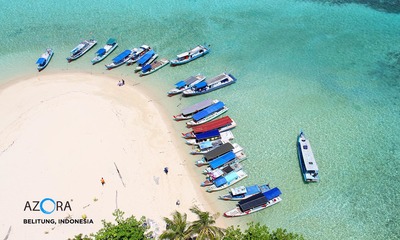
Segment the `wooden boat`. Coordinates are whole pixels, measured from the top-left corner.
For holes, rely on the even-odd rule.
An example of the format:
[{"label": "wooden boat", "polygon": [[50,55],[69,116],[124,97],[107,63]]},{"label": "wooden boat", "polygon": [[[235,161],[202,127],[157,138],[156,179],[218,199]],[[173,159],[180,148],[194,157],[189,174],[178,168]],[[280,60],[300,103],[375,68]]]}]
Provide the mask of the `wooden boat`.
[{"label": "wooden boat", "polygon": [[37,68],[39,72],[43,70],[49,63],[54,53],[53,49],[49,48],[46,49],[46,50],[37,61],[36,64],[37,64]]},{"label": "wooden boat", "polygon": [[157,60],[151,63],[144,66],[143,67],[141,71],[140,76],[144,76],[152,73],[169,64],[169,60],[164,58],[159,60]]},{"label": "wooden boat", "polygon": [[214,170],[225,166],[230,164],[232,162],[241,162],[247,158],[246,154],[244,152],[243,148],[236,143],[234,143],[235,148],[231,151],[211,161],[205,163],[205,165],[210,165],[205,169],[203,171],[204,174],[208,174],[212,172]]},{"label": "wooden boat", "polygon": [[236,122],[233,120],[228,116],[224,116],[224,117],[205,123],[198,126],[194,126],[191,132],[183,133],[182,134],[183,138],[195,138],[197,134],[201,133],[215,129],[217,129],[221,132],[222,132],[233,129],[235,126],[236,128]]},{"label": "wooden boat", "polygon": [[280,190],[278,188],[274,188],[265,192],[259,193],[248,198],[240,201],[239,202],[237,207],[231,210],[224,213],[225,218],[226,217],[237,217],[247,215],[264,209],[273,205],[274,205],[282,200],[280,196],[282,194]]},{"label": "wooden boat", "polygon": [[238,170],[240,171],[234,171],[224,176],[218,178],[214,180],[213,185],[212,185],[205,191],[209,192],[213,192],[222,190],[227,188],[233,185],[242,180],[248,176],[243,170]]},{"label": "wooden boat", "polygon": [[213,130],[203,133],[197,135],[195,139],[188,139],[186,140],[186,144],[191,145],[198,145],[203,142],[207,141],[211,141],[212,145],[215,142],[220,140],[224,142],[228,142],[234,138],[233,133],[230,131],[226,131],[221,133],[217,130]]},{"label": "wooden boat", "polygon": [[111,63],[104,66],[109,70],[122,65],[128,61],[133,51],[128,49],[126,50],[125,50],[117,56],[114,58],[113,58]]},{"label": "wooden boat", "polygon": [[212,120],[216,118],[226,112],[228,109],[222,101],[220,101],[216,103],[194,114],[193,115],[192,120],[186,123],[187,126],[194,126],[202,124]]},{"label": "wooden boat", "polygon": [[319,181],[319,170],[312,151],[309,140],[304,135],[303,131],[300,131],[300,133],[298,137],[297,145],[298,151],[298,156],[301,170],[303,175],[304,181],[309,182],[315,182]]},{"label": "wooden boat", "polygon": [[201,184],[202,187],[209,186],[213,185],[214,181],[218,178],[226,175],[233,171],[237,171],[236,172],[242,169],[243,167],[239,162],[235,161],[231,163],[223,166],[208,173],[207,176],[206,180],[203,182]]},{"label": "wooden boat", "polygon": [[191,88],[184,91],[183,92],[183,96],[190,96],[204,94],[224,87],[232,84],[236,82],[238,80],[230,74],[224,73],[221,74],[213,78],[206,80],[195,85]]},{"label": "wooden boat", "polygon": [[216,103],[220,101],[215,99],[215,100],[208,99],[206,100],[205,100],[190,106],[182,110],[180,114],[173,116],[174,120],[178,121],[192,118],[193,114],[194,114]]},{"label": "wooden boat", "polygon": [[95,53],[95,57],[91,60],[92,64],[95,64],[103,60],[104,59],[112,52],[118,47],[118,42],[117,44],[116,39],[110,38],[106,43],[106,45]]},{"label": "wooden boat", "polygon": [[92,39],[88,40],[85,40],[79,44],[72,50],[71,51],[71,56],[67,58],[68,62],[70,62],[77,59],[82,56],[88,51],[92,48],[97,44],[97,41]]},{"label": "wooden boat", "polygon": [[168,96],[172,96],[183,92],[183,91],[188,89],[190,88],[196,84],[205,80],[207,78],[204,76],[199,74],[199,75],[194,76],[190,76],[190,77],[175,84],[175,88],[174,88],[167,92]]},{"label": "wooden boat", "polygon": [[225,143],[220,139],[219,139],[215,141],[206,141],[202,142],[198,145],[193,145],[194,147],[190,154],[195,155],[204,154],[214,149],[219,147],[220,146]]},{"label": "wooden boat", "polygon": [[187,63],[205,55],[206,54],[210,52],[210,50],[209,48],[202,45],[199,45],[194,48],[186,52],[179,54],[175,59],[171,60],[171,64],[172,66],[181,65]]},{"label": "wooden boat", "polygon": [[262,193],[267,191],[270,190],[269,184],[264,184],[262,185],[240,186],[241,187],[232,188],[229,192],[229,193],[225,195],[219,196],[219,199],[224,200],[238,201],[246,199],[259,193]]},{"label": "wooden boat", "polygon": [[229,142],[227,142],[216,148],[204,154],[204,155],[201,159],[196,161],[195,165],[199,167],[201,166],[208,165],[208,161],[209,162],[235,149],[235,145]]},{"label": "wooden boat", "polygon": [[139,48],[134,48],[129,60],[126,63],[128,66],[133,64],[135,63],[149,51],[152,50],[150,49],[152,48],[147,45],[143,45]]},{"label": "wooden boat", "polygon": [[155,53],[153,49],[151,49],[140,58],[137,62],[138,66],[135,68],[135,72],[138,72],[142,70],[142,67],[148,64],[151,64],[158,56],[159,55]]}]

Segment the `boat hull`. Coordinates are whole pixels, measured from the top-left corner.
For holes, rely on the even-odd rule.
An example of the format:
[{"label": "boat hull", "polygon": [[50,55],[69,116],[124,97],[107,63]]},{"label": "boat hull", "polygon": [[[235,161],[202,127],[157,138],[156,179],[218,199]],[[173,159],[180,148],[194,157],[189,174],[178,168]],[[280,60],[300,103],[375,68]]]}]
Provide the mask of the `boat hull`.
[{"label": "boat hull", "polygon": [[46,58],[46,62],[45,64],[41,66],[42,65],[38,65],[37,68],[39,72],[45,69],[48,65],[54,54],[54,52],[51,48],[49,54],[49,55],[47,59]]},{"label": "boat hull", "polygon": [[97,41],[93,40],[90,40],[88,45],[84,50],[79,52],[79,54],[73,55],[71,55],[71,56],[67,58],[68,62],[74,61],[75,60],[79,58],[89,51],[91,49],[97,44]]},{"label": "boat hull", "polygon": [[97,56],[91,60],[92,64],[94,65],[102,61],[103,60],[110,54],[118,47],[118,44],[115,44],[113,47],[102,56],[101,57]]},{"label": "boat hull", "polygon": [[203,50],[205,50],[201,53],[197,54],[194,56],[190,58],[182,60],[175,59],[170,61],[170,65],[172,66],[176,66],[185,64],[197,59],[209,53],[211,49],[203,47]]},{"label": "boat hull", "polygon": [[244,212],[241,211],[239,207],[237,207],[231,210],[224,213],[224,216],[227,217],[238,217],[248,215],[262,210],[274,205],[278,203],[282,200],[281,197],[277,197],[262,205],[246,211]]},{"label": "boat hull", "polygon": [[197,92],[190,91],[192,92],[185,91],[183,92],[183,96],[186,97],[198,95],[205,94],[219,89],[230,85],[236,82],[236,80],[232,81],[231,81],[221,85],[214,87],[208,89],[203,91],[195,91]]}]

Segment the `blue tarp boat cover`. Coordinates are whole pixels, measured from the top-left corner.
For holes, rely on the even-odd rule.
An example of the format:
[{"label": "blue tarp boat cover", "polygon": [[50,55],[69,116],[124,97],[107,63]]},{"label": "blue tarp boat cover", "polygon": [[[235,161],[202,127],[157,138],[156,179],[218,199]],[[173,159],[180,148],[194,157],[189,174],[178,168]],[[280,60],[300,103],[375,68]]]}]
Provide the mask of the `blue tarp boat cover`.
[{"label": "blue tarp boat cover", "polygon": [[105,54],[106,52],[107,51],[103,48],[99,49],[96,53],[97,53],[97,55],[101,56]]},{"label": "blue tarp boat cover", "polygon": [[214,185],[218,187],[219,187],[225,184],[226,183],[227,183],[226,179],[223,177],[218,177],[218,178],[214,180]]},{"label": "blue tarp boat cover", "polygon": [[196,122],[210,115],[215,112],[216,112],[221,109],[225,106],[223,102],[221,101],[220,101],[216,103],[195,114],[193,116],[193,120]]},{"label": "blue tarp boat cover", "polygon": [[41,66],[45,64],[46,63],[46,59],[44,58],[39,58],[36,63],[37,64],[41,65]]},{"label": "blue tarp boat cover", "polygon": [[276,187],[272,189],[263,193],[263,194],[267,200],[272,200],[274,198],[279,197],[277,196],[281,195],[281,191]]},{"label": "blue tarp boat cover", "polygon": [[249,195],[255,194],[260,192],[260,189],[258,185],[254,185],[246,187],[246,194]]},{"label": "blue tarp boat cover", "polygon": [[219,167],[232,160],[236,157],[234,152],[232,151],[231,151],[227,153],[219,157],[218,157],[210,162],[209,164],[212,169],[215,169]]},{"label": "blue tarp boat cover", "polygon": [[207,86],[207,83],[203,81],[203,82],[198,83],[193,86],[195,90],[202,88]]},{"label": "blue tarp boat cover", "polygon": [[107,42],[106,44],[108,45],[112,45],[116,43],[116,39],[112,38],[110,38]]},{"label": "blue tarp boat cover", "polygon": [[183,80],[175,84],[176,88],[181,88],[185,86],[186,85],[185,80],[184,82]]},{"label": "blue tarp boat cover", "polygon": [[151,50],[149,51],[142,57],[138,60],[138,64],[141,65],[142,65],[146,62],[155,54],[154,50]]},{"label": "blue tarp boat cover", "polygon": [[218,187],[219,187],[227,183],[229,183],[238,178],[238,174],[235,172],[230,172],[230,173],[220,179],[221,178],[217,178],[214,182],[215,186]]},{"label": "blue tarp boat cover", "polygon": [[210,141],[206,141],[201,143],[200,142],[199,147],[201,150],[212,147],[212,142]]},{"label": "blue tarp boat cover", "polygon": [[144,73],[150,70],[151,68],[151,64],[146,64],[148,65],[143,66],[142,71]]},{"label": "blue tarp boat cover", "polygon": [[213,130],[202,133],[196,135],[196,140],[202,140],[215,137],[220,137],[220,135],[219,130],[215,130],[217,129]]},{"label": "blue tarp boat cover", "polygon": [[113,59],[113,60],[114,63],[118,63],[125,59],[126,57],[130,55],[132,51],[130,50],[126,50]]}]

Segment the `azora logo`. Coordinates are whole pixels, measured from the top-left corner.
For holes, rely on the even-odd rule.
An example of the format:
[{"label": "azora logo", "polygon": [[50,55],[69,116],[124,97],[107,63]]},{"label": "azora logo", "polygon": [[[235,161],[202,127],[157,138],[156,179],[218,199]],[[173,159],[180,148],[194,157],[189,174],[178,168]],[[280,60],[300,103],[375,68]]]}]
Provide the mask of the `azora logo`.
[{"label": "azora logo", "polygon": [[26,201],[24,209],[24,211],[40,211],[45,214],[50,214],[54,212],[55,211],[65,211],[67,210],[72,211],[69,201],[64,201],[66,202],[60,201],[56,201],[51,198],[45,198],[40,201]]}]

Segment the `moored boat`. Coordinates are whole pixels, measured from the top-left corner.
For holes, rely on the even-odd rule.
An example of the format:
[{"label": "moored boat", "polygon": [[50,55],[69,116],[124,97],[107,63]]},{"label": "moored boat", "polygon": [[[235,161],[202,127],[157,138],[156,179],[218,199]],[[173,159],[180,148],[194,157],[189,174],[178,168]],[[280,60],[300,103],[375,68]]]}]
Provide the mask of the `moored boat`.
[{"label": "moored boat", "polygon": [[36,64],[37,64],[37,68],[39,72],[43,70],[49,63],[54,53],[53,49],[49,48],[46,49],[46,50],[37,61]]},{"label": "moored boat", "polygon": [[130,57],[131,53],[132,55],[133,50],[126,49],[128,50],[125,50],[117,56],[114,58],[113,58],[111,63],[104,66],[109,70],[122,65],[128,61]]},{"label": "moored boat", "polygon": [[114,38],[110,38],[106,43],[106,45],[95,53],[95,57],[91,60],[92,64],[95,64],[103,60],[104,59],[112,52],[118,47],[118,44]]},{"label": "moored boat", "polygon": [[259,193],[252,196],[246,199],[239,201],[238,206],[235,208],[224,213],[225,218],[226,217],[237,217],[247,215],[264,209],[273,205],[274,205],[282,200],[280,196],[282,194],[280,190],[279,189],[275,187],[275,188],[268,190],[269,191]]},{"label": "moored boat", "polygon": [[193,127],[191,132],[183,133],[182,132],[182,136],[185,138],[195,138],[197,134],[201,133],[215,129],[217,129],[221,132],[222,132],[233,129],[235,126],[236,128],[236,122],[233,120],[228,116],[224,116],[224,117],[196,126]]},{"label": "moored boat", "polygon": [[148,65],[146,64],[151,64],[158,56],[159,55],[155,53],[153,49],[151,49],[143,55],[137,62],[138,66],[135,68],[135,72],[141,71],[143,66]]},{"label": "moored boat", "polygon": [[210,173],[214,170],[218,168],[220,168],[230,164],[232,162],[240,162],[246,159],[247,159],[247,155],[244,152],[243,148],[237,144],[235,142],[234,144],[232,144],[236,147],[231,151],[213,160],[206,163],[206,165],[210,165],[205,169],[204,168],[203,173],[206,174]]},{"label": "moored boat", "polygon": [[312,151],[309,140],[305,137],[305,134],[301,130],[297,140],[298,155],[300,167],[302,172],[303,178],[305,182],[315,182],[319,181],[319,170]]},{"label": "moored boat", "polygon": [[190,88],[196,84],[205,80],[206,77],[200,74],[195,76],[190,76],[190,77],[175,84],[175,88],[174,88],[167,92],[168,96],[176,95],[177,94],[181,93],[185,90],[189,89]]},{"label": "moored boat", "polygon": [[147,45],[143,45],[139,48],[134,48],[129,60],[126,63],[128,66],[133,64],[135,63],[149,51],[151,50],[151,47]]},{"label": "moored boat", "polygon": [[167,59],[160,59],[159,61],[157,60],[153,62],[150,64],[145,65],[141,70],[140,76],[144,76],[152,73],[167,65],[169,62],[169,60]]},{"label": "moored boat", "polygon": [[206,80],[202,82],[198,83],[189,89],[183,91],[183,96],[191,96],[195,95],[204,94],[221,88],[232,84],[236,82],[237,80],[233,75],[225,73],[223,73],[213,78]]},{"label": "moored boat", "polygon": [[213,185],[214,181],[218,178],[226,175],[233,171],[237,171],[236,172],[242,169],[243,167],[239,162],[235,161],[231,163],[223,166],[208,173],[207,172],[207,177],[205,181],[201,183],[201,185],[202,187],[209,186]]},{"label": "moored boat", "polygon": [[233,185],[242,180],[248,176],[243,170],[238,170],[240,171],[234,171],[222,177],[220,177],[214,180],[213,185],[212,185],[205,191],[209,192],[213,192],[222,190],[227,188]]},{"label": "moored boat", "polygon": [[224,200],[238,201],[246,199],[259,193],[265,192],[269,190],[270,190],[269,184],[264,184],[262,185],[240,186],[241,187],[232,188],[229,192],[229,193],[225,195],[219,196],[219,199]]},{"label": "moored boat", "polygon": [[197,135],[195,139],[188,139],[186,140],[186,144],[191,145],[198,145],[203,142],[207,141],[211,141],[211,144],[213,144],[217,141],[228,142],[234,138],[233,133],[230,131],[226,131],[221,133],[217,130],[213,130],[203,133]]},{"label": "moored boat", "polygon": [[207,99],[202,101],[188,107],[182,110],[180,114],[176,115],[173,116],[174,120],[178,121],[192,118],[193,114],[194,114],[216,103],[220,101],[219,100],[215,100]]},{"label": "moored boat", "polygon": [[186,123],[187,126],[194,126],[202,124],[212,120],[216,118],[229,110],[228,109],[222,101],[220,101],[202,110],[197,113],[193,114],[192,120]]},{"label": "moored boat", "polygon": [[199,45],[194,48],[186,52],[179,54],[175,59],[171,60],[171,64],[172,66],[184,64],[194,60],[205,55],[206,54],[210,52],[210,50],[209,48],[202,45]]},{"label": "moored boat", "polygon": [[227,142],[216,148],[204,154],[204,156],[199,160],[197,160],[195,164],[200,167],[201,166],[207,165],[208,163],[209,162],[217,158],[222,155],[231,151],[235,148],[235,145],[229,142]]},{"label": "moored boat", "polygon": [[77,59],[82,56],[93,47],[97,44],[97,41],[93,39],[89,39],[91,40],[85,40],[83,41],[79,44],[72,50],[71,51],[71,56],[67,58],[68,62],[70,62]]},{"label": "moored boat", "polygon": [[224,143],[221,139],[216,140],[218,141],[206,141],[202,142],[198,145],[193,145],[195,146],[193,150],[189,154],[196,155],[204,154],[218,147]]}]

